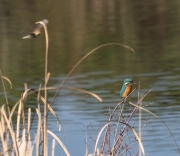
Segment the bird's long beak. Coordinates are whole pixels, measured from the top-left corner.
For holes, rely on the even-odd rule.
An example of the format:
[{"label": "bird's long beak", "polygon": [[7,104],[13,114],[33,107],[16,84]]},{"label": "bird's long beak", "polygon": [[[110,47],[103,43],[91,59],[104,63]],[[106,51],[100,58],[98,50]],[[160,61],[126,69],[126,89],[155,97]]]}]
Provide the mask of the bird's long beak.
[{"label": "bird's long beak", "polygon": [[132,84],[137,84],[137,82],[132,81]]}]

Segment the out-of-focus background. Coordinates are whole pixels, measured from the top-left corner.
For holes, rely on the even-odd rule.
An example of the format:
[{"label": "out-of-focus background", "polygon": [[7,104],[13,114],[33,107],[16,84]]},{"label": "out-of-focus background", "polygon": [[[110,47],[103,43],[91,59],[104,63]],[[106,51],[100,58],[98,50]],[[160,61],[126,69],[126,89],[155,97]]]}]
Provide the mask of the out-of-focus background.
[{"label": "out-of-focus background", "polygon": [[[180,146],[180,140],[180,77],[180,1],[176,0],[169,1],[165,0],[142,1],[138,0],[134,1],[118,0],[78,0],[74,1],[70,0],[34,1],[10,1],[0,0],[0,68],[3,74],[9,78],[13,84],[13,89],[10,91],[8,83],[6,86],[9,100],[12,105],[19,99],[24,89],[24,83],[27,83],[29,87],[37,89],[44,81],[45,44],[44,31],[38,38],[27,40],[21,39],[35,28],[35,22],[45,19],[49,20],[48,28],[50,41],[49,62],[49,71],[51,74],[49,86],[58,86],[72,68],[84,55],[97,46],[110,42],[114,42],[124,44],[131,47],[136,51],[135,56],[130,50],[117,46],[109,46],[101,48],[86,59],[81,64],[70,77],[65,85],[67,86],[80,88],[97,93],[103,100],[102,104],[89,95],[72,91],[62,89],[52,106],[57,113],[62,125],[62,130],[58,132],[55,120],[50,114],[49,119],[49,129],[56,133],[62,140],[72,155],[85,155],[85,134],[87,125],[91,125],[89,141],[89,150],[92,152],[94,132],[104,125],[108,118],[108,109],[114,107],[119,101],[119,93],[122,83],[125,78],[131,78],[135,81],[140,81],[141,85],[141,94],[145,94],[150,88],[154,88],[143,101],[143,105],[154,102],[147,108],[157,115],[168,125]],[[143,130],[142,139],[145,151],[150,156],[160,156],[169,155],[174,156],[178,155],[178,151],[169,132],[163,124],[144,111],[142,115],[143,120],[142,124],[146,123]],[[0,99],[1,105],[5,103],[2,85],[0,87]],[[137,102],[138,91],[136,89],[131,97],[132,102]],[[26,105],[35,107],[36,101],[32,98]],[[133,120],[135,129],[138,127],[138,115]],[[129,103],[125,107],[125,113],[129,111]],[[63,154],[60,148],[55,155]],[[53,96],[53,92],[49,94]]]}]

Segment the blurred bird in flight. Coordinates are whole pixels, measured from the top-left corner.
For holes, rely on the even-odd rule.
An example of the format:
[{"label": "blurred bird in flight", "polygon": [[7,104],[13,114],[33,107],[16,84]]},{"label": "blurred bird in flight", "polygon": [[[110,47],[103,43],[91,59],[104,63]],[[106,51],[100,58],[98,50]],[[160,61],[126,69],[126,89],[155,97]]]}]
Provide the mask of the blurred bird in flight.
[{"label": "blurred bird in flight", "polygon": [[[34,31],[29,34],[29,35],[22,37],[22,39],[27,39],[34,38],[40,35],[42,28],[43,30],[43,25],[42,24],[38,24]],[[43,23],[47,25],[48,24],[48,20],[46,19],[42,20],[42,22],[45,22]]]}]

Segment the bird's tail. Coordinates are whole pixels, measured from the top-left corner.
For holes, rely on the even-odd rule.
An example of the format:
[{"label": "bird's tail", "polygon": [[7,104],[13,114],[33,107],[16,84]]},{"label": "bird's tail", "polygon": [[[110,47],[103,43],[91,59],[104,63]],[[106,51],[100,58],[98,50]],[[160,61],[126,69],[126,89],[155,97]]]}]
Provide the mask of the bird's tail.
[{"label": "bird's tail", "polygon": [[23,39],[31,38],[31,35],[28,35],[23,37],[21,38]]}]

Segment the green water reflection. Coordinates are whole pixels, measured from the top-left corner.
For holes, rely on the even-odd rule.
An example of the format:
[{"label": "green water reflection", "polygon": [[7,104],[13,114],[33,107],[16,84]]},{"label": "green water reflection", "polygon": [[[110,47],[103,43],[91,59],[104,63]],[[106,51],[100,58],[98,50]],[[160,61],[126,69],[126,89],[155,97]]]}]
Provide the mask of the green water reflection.
[{"label": "green water reflection", "polygon": [[[80,105],[86,105],[86,107],[81,106],[80,110],[82,114],[86,111],[90,118],[97,115],[99,120],[105,115],[109,105],[118,103],[119,97],[119,91],[124,78],[129,77],[141,82],[141,87],[143,94],[151,88],[154,88],[146,99],[145,103],[152,102],[156,103],[150,108],[154,112],[165,118],[164,114],[171,118],[171,113],[177,114],[179,109],[178,106],[180,98],[180,84],[179,80],[180,70],[179,54],[180,48],[180,1],[176,0],[170,1],[165,0],[155,1],[137,1],[113,0],[109,1],[103,0],[95,0],[87,1],[82,0],[72,1],[69,0],[65,1],[51,0],[53,1],[0,1],[0,65],[3,75],[7,76],[13,83],[13,88],[11,91],[6,83],[10,102],[14,103],[19,98],[23,90],[23,85],[26,81],[30,87],[38,88],[39,84],[43,83],[44,71],[45,45],[44,32],[38,38],[29,40],[22,40],[23,32],[31,32],[34,28],[34,23],[45,18],[49,20],[48,26],[50,41],[49,66],[49,71],[51,74],[49,85],[58,85],[65,76],[80,59],[92,49],[104,43],[113,42],[124,44],[133,48],[136,52],[135,57],[132,52],[127,49],[117,46],[103,47],[86,59],[76,70],[67,84],[99,93],[103,97],[104,101],[103,105],[96,102],[91,102],[91,99],[81,101]],[[82,97],[82,95],[71,93],[66,94],[78,102]],[[168,145],[171,152],[177,154],[174,145]],[[73,107],[75,113],[79,111],[78,104]],[[4,104],[3,93],[0,100]],[[132,98],[136,100],[137,94],[135,93]],[[94,106],[98,111],[93,114]],[[59,107],[55,104],[57,110],[64,108]],[[175,115],[171,120],[177,120]],[[72,111],[71,107],[66,111]],[[4,91],[1,86],[0,91]],[[178,125],[180,121],[176,121]]]}]

